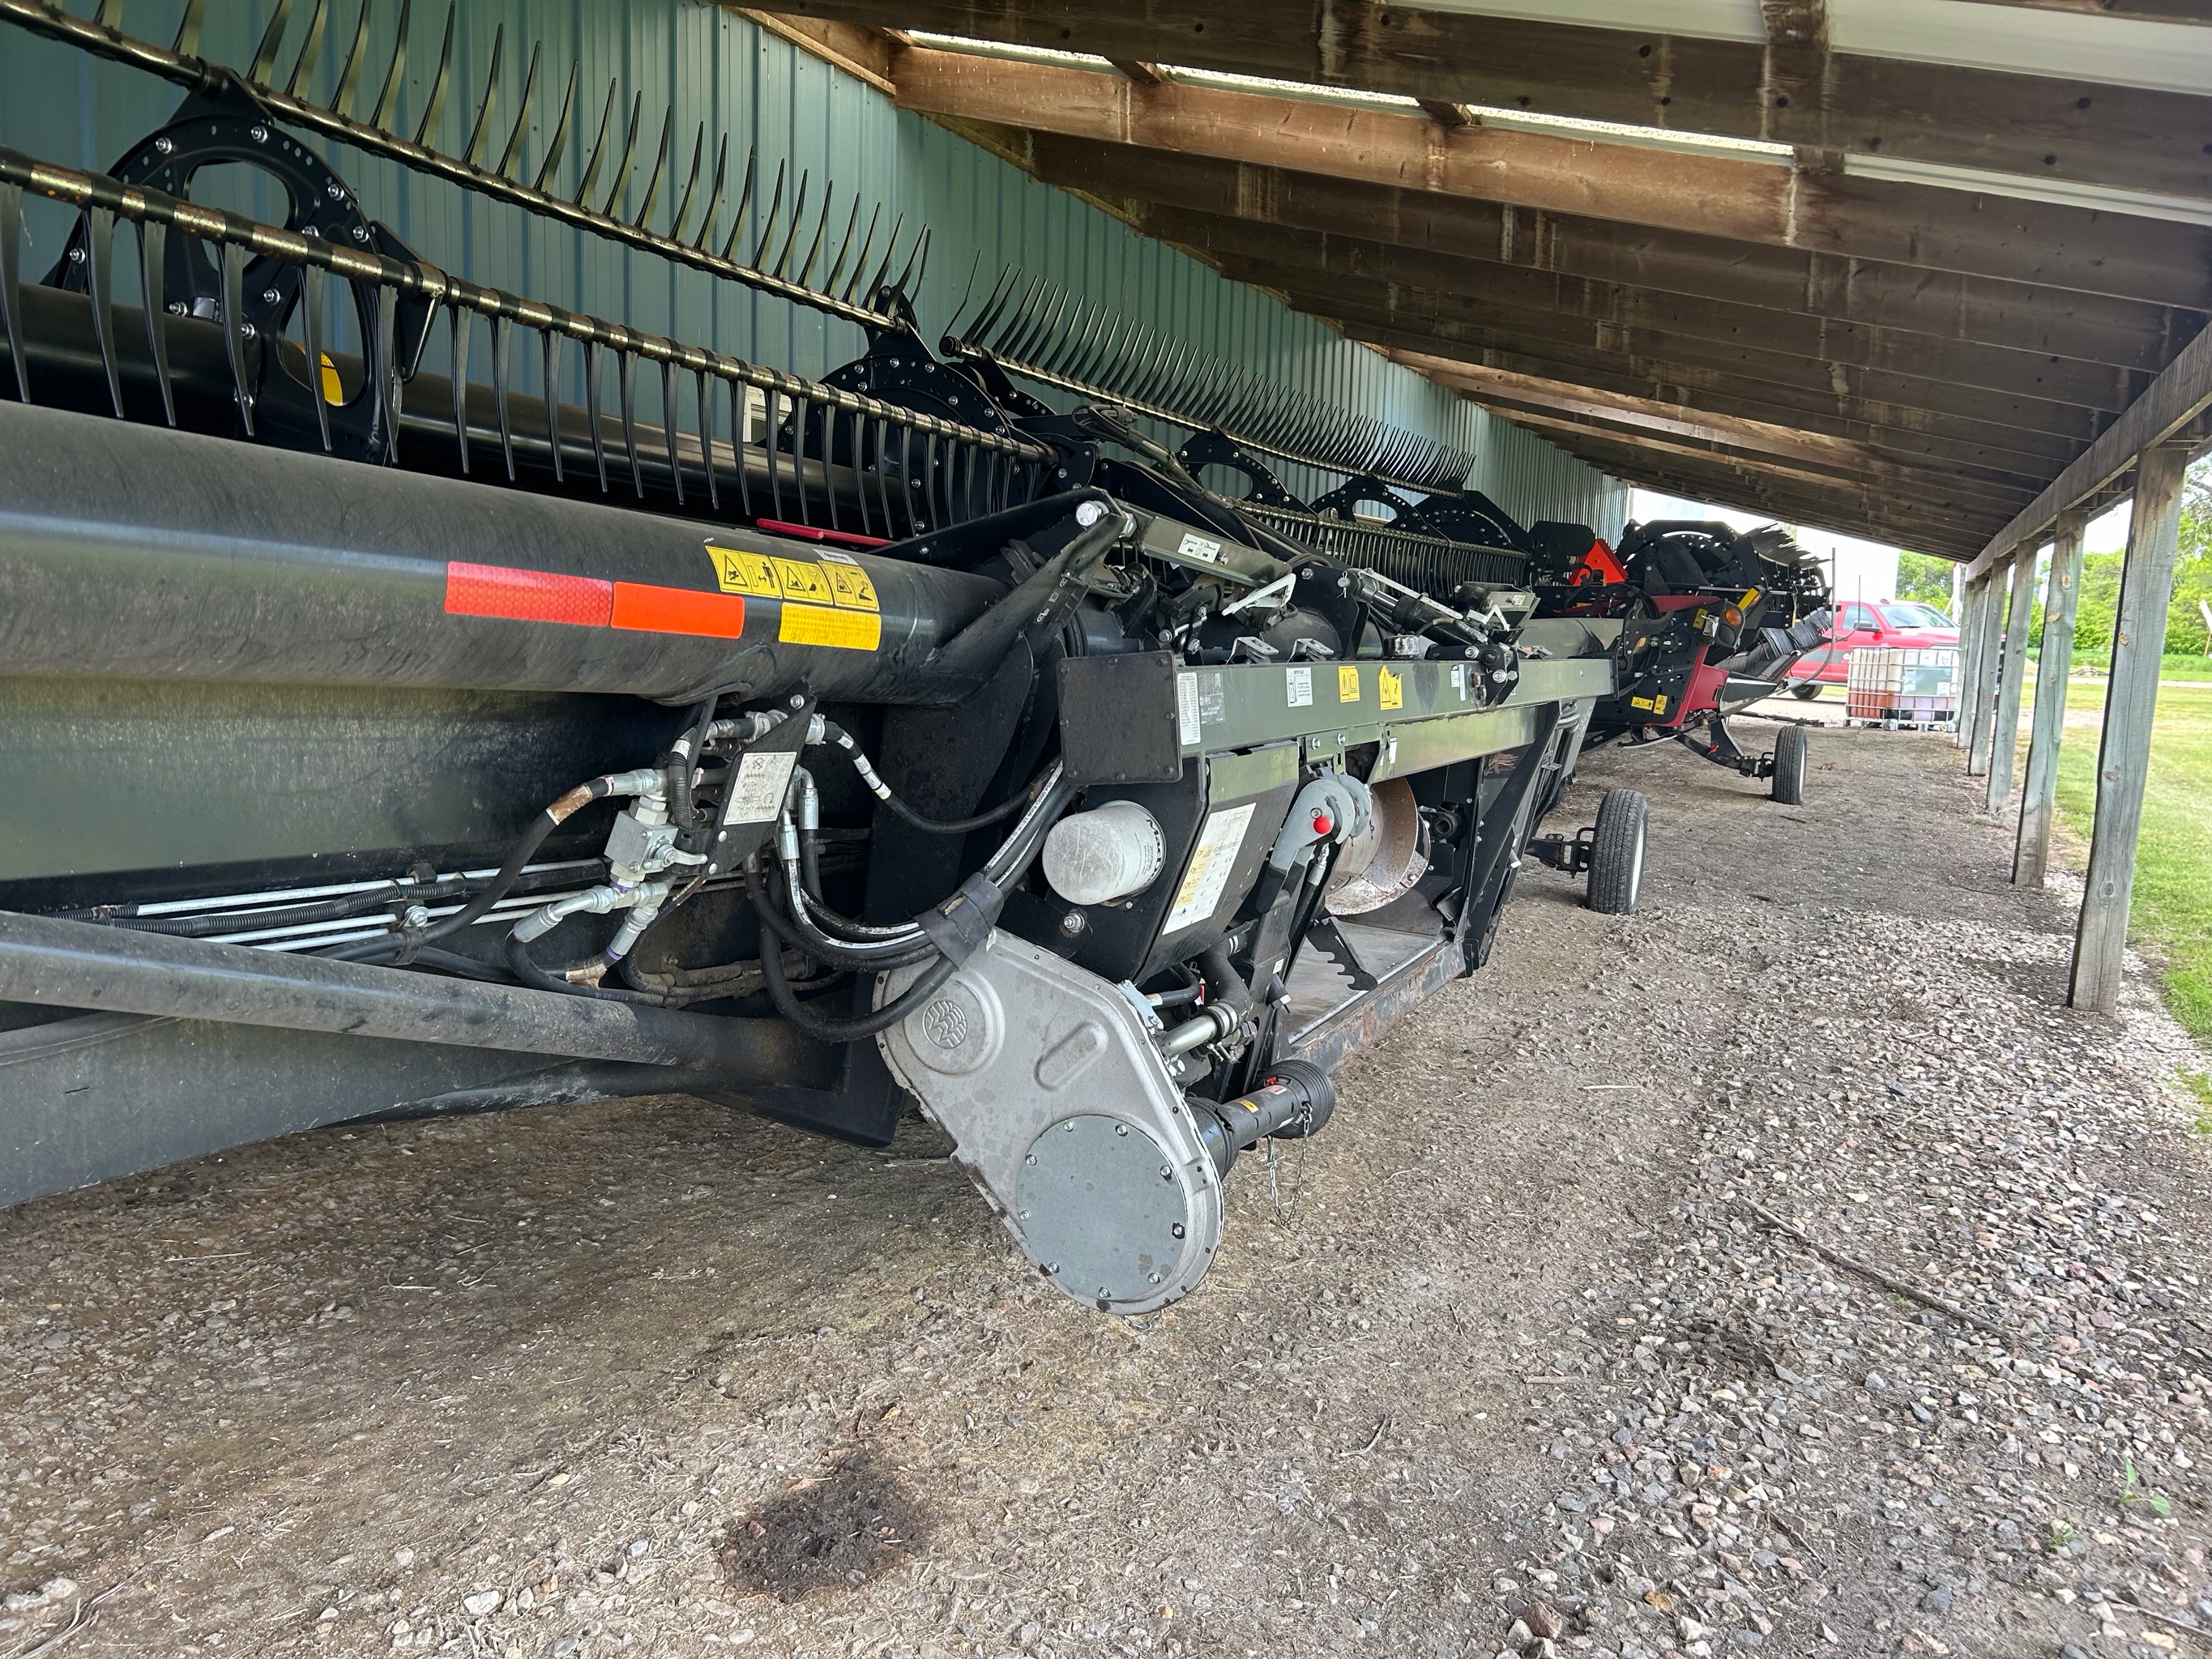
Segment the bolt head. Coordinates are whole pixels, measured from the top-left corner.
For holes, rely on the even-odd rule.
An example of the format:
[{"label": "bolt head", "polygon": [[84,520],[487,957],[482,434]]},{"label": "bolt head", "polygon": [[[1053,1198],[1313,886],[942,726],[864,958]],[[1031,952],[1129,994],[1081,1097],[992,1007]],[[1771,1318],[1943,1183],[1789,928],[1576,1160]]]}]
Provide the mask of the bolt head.
[{"label": "bolt head", "polygon": [[155,139],[155,148],[157,153],[165,156],[173,153],[174,149],[173,140],[163,135]]},{"label": "bolt head", "polygon": [[269,131],[265,125],[257,125],[250,129],[249,136],[255,143],[265,143],[270,137]]},{"label": "bolt head", "polygon": [[1115,1132],[1117,1136],[1126,1137],[1128,1133],[1128,1127],[1122,1123],[1116,1123],[1115,1127]]},{"label": "bolt head", "polygon": [[1085,921],[1081,911],[1071,910],[1061,919],[1060,928],[1064,933],[1072,937],[1081,933],[1085,930]]},{"label": "bolt head", "polygon": [[1186,1228],[1183,1223],[1176,1223],[1171,1225],[1171,1235],[1177,1239],[1183,1239],[1186,1236]]},{"label": "bolt head", "polygon": [[273,305],[279,303],[282,298],[281,292],[273,286],[264,290],[261,297],[264,303]]}]

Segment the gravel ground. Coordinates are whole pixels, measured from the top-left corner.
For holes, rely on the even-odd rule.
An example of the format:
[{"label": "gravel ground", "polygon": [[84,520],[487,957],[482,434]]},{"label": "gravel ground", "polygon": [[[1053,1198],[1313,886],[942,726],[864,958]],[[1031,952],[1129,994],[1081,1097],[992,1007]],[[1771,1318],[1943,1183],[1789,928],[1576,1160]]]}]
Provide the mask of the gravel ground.
[{"label": "gravel ground", "polygon": [[0,1656],[248,1653],[1073,1655],[1930,1654],[2094,1656],[2212,1652],[2203,1274],[2212,1189],[2179,1068],[2208,1069],[2136,981],[2118,1022],[2065,1012],[2066,896],[2013,893],[2004,831],[1975,817],[1947,740],[1832,731],[1816,735],[1811,805],[1790,810],[1675,750],[1594,757],[1567,821],[1622,781],[1652,793],[1653,843],[1641,916],[1594,916],[1564,878],[1530,867],[1487,971],[1443,993],[1343,1073],[1337,1124],[1278,1165],[1239,1167],[1222,1261],[1199,1296],[1149,1324],[1110,1323],[1038,1289],[924,1125],[883,1154],[829,1146],[681,1099],[324,1132],[238,1152],[0,1214]]}]

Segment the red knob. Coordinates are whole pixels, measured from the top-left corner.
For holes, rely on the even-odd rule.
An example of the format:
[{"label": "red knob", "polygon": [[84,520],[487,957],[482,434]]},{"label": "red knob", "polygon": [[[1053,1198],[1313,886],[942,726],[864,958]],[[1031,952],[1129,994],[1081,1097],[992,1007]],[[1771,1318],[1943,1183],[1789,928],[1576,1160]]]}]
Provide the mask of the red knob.
[{"label": "red knob", "polygon": [[1316,811],[1312,818],[1312,826],[1316,835],[1326,836],[1331,833],[1334,828],[1334,821],[1326,812]]}]

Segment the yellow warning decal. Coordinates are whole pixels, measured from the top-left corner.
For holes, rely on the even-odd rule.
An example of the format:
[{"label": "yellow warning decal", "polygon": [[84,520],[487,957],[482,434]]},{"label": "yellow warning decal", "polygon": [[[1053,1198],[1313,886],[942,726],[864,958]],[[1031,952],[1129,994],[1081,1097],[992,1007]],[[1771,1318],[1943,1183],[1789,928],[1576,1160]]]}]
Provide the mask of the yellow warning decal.
[{"label": "yellow warning decal", "polygon": [[773,559],[763,554],[723,547],[708,541],[704,547],[714,569],[718,586],[722,592],[763,599],[781,599],[782,590],[776,580]]},{"label": "yellow warning decal", "polygon": [[1357,702],[1360,698],[1359,676],[1358,667],[1349,665],[1340,665],[1338,670],[1338,695],[1340,702]]},{"label": "yellow warning decal", "polygon": [[874,612],[787,603],[781,607],[778,637],[783,642],[848,649],[874,651],[880,646],[881,617]]},{"label": "yellow warning decal", "polygon": [[1656,694],[1653,703],[1655,712],[1662,714],[1666,712],[1668,698],[1665,694]]},{"label": "yellow warning decal", "polygon": [[1384,710],[1401,709],[1403,705],[1403,690],[1401,676],[1386,668],[1378,672],[1378,696],[1380,708]]},{"label": "yellow warning decal", "polygon": [[821,564],[776,556],[772,561],[784,599],[824,605],[832,603],[832,594],[828,580]]},{"label": "yellow warning decal", "polygon": [[1656,707],[1653,697],[1646,696],[1630,699],[1631,707],[1656,713]]},{"label": "yellow warning decal", "polygon": [[870,578],[855,560],[845,555],[825,551],[822,556],[823,570],[835,603],[842,607],[872,611],[879,611],[879,601]]}]

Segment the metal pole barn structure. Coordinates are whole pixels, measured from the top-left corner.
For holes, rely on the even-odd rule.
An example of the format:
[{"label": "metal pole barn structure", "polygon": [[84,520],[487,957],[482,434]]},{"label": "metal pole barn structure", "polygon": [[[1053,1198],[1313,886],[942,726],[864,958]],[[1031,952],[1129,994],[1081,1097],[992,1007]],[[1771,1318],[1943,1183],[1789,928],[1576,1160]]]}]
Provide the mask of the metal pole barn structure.
[{"label": "metal pole barn structure", "polygon": [[1306,312],[1627,482],[1951,557],[1963,565],[1964,696],[1957,737],[1990,813],[2009,808],[2039,550],[2053,548],[2014,879],[2043,882],[2086,516],[2129,495],[2135,500],[2070,1000],[2096,1011],[2115,1006],[2185,464],[2205,444],[2212,362],[2212,6],[2201,0],[1929,0],[1907,10],[1868,0],[1764,0],[1732,8],[1601,1],[1559,22],[1480,0],[1430,8],[1327,1],[805,0],[775,26],[1018,165]]}]

